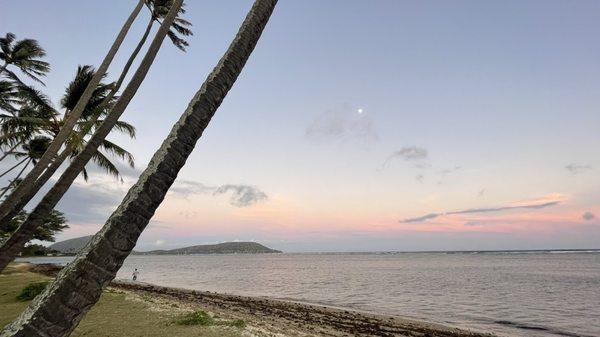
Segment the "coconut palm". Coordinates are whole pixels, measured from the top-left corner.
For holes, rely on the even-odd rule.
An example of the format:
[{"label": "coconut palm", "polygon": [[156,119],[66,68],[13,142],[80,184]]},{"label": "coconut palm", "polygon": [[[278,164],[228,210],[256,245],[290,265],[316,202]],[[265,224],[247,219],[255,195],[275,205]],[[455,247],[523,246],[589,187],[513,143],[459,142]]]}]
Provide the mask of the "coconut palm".
[{"label": "coconut palm", "polygon": [[8,113],[12,113],[16,112],[15,106],[18,102],[16,98],[17,92],[15,84],[12,81],[0,80],[0,110],[4,111]]},{"label": "coconut palm", "polygon": [[102,290],[115,276],[122,263],[134,247],[139,236],[160,204],[215,112],[234,83],[254,48],[278,0],[256,0],[230,47],[194,97],[159,149],[155,153],[148,166],[117,209],[107,221],[103,228],[77,256],[75,260],[62,270],[52,284],[30,304],[28,308],[0,334],[1,337],[38,336],[53,337],[61,337],[69,335],[86,313],[100,297]]},{"label": "coconut palm", "polygon": [[[1,116],[0,130],[5,134],[27,135],[28,139],[33,139],[38,142],[31,141],[23,146],[28,153],[27,148],[31,144],[38,144],[40,139],[46,139],[44,147],[37,147],[37,152],[31,163],[36,164],[48,147],[51,141],[60,131],[65,119],[76,104],[85,89],[94,76],[93,66],[85,65],[78,67],[74,78],[67,87],[60,102],[60,106],[66,113],[61,119],[58,112],[54,109],[46,96],[33,90],[29,90],[19,93],[20,99],[18,113],[11,116],[7,115]],[[100,82],[93,92],[76,125],[76,129],[91,131],[103,122],[102,118],[108,114],[110,106],[116,101],[116,97],[111,96],[107,105],[106,100],[111,93],[113,85]],[[99,148],[127,162],[130,166],[134,165],[133,156],[119,146],[109,141],[104,142]],[[94,160],[109,173],[114,175],[118,178],[120,174],[116,168],[99,150],[95,155]],[[70,157],[74,158],[86,143],[85,138],[73,135],[68,141],[72,148]],[[125,122],[119,121],[114,129],[135,138],[135,127]],[[13,150],[11,154],[15,157],[23,156],[23,152]]]},{"label": "coconut palm", "polygon": [[23,74],[36,81],[43,84],[39,77],[45,76],[50,69],[50,64],[40,59],[46,55],[45,50],[41,47],[37,41],[33,39],[16,40],[15,34],[11,33],[7,33],[4,38],[0,38],[0,61],[3,61],[3,65],[0,68],[0,75],[5,74],[17,81],[22,83],[18,76],[7,67],[13,66],[19,69]]},{"label": "coconut palm", "polygon": [[69,138],[80,117],[95,89],[102,79],[129,30],[144,5],[145,0],[140,0],[124,24],[100,66],[94,75],[75,106],[65,119],[62,127],[44,154],[39,161],[19,184],[4,201],[0,205],[0,217],[5,217],[20,202],[21,198],[35,186],[37,180],[57,156],[62,146]]},{"label": "coconut palm", "polygon": [[[151,12],[150,19],[144,32],[140,40],[125,65],[118,79],[113,85],[111,91],[100,105],[110,105],[114,96],[120,88],[133,63],[146,41],[154,22],[160,22],[168,12],[168,10],[174,1],[156,1],[148,0],[146,3]],[[24,205],[31,200],[39,190],[53,175],[60,166],[71,154],[75,150],[68,144],[66,149],[56,158],[38,179],[33,186],[22,198],[19,204]],[[185,40],[177,35],[178,33],[184,36],[189,36],[193,34],[189,28],[192,24],[190,22],[179,17],[180,14],[185,14],[183,7],[186,4],[182,4],[177,16],[172,24],[168,34],[174,45],[183,51],[188,44]],[[81,138],[89,133],[90,127],[79,130],[78,137]],[[89,122],[89,125],[100,125],[97,123],[103,120],[96,121],[97,117],[92,117]],[[128,127],[117,122],[116,128],[126,128]],[[23,206],[16,206],[15,209],[20,210]],[[4,221],[5,218],[1,218],[0,222]],[[84,169],[83,173],[86,174]]]},{"label": "coconut palm", "polygon": [[[188,21],[179,17],[180,13],[182,15],[186,13],[185,4],[183,4],[178,13],[178,17],[176,17],[168,33],[169,38],[176,47],[184,52],[189,43],[183,38],[194,34],[189,28],[193,25]],[[173,0],[147,0],[146,4],[151,13],[151,22],[161,22],[167,14],[173,3]]]},{"label": "coconut palm", "polygon": [[0,175],[1,177],[10,172],[14,168],[18,166],[23,165],[21,169],[18,173],[15,178],[11,180],[7,186],[3,188],[0,195],[0,199],[19,181],[22,174],[29,165],[33,163],[34,165],[46,150],[51,141],[51,138],[43,136],[36,136],[27,143],[22,146],[23,151],[15,151],[11,154],[18,160],[18,163]]},{"label": "coconut palm", "polygon": [[[168,14],[164,19],[137,70],[119,98],[110,110],[105,119],[83,149],[72,161],[69,166],[61,175],[59,179],[33,210],[26,221],[17,229],[13,235],[0,246],[0,271],[2,271],[30,239],[31,235],[67,191],[81,171],[103,143],[106,137],[116,124],[146,76],[178,12],[183,0],[175,0]],[[1,221],[8,221],[10,218],[4,217]],[[14,208],[5,214],[12,214]]]},{"label": "coconut palm", "polygon": [[10,109],[4,109],[9,113],[0,113],[0,146],[3,150],[3,154],[0,158],[2,160],[14,154],[18,147],[26,143],[38,134],[41,129],[56,119],[57,114],[52,106],[48,97],[32,87],[16,83],[11,83],[13,90],[10,94]]},{"label": "coconut palm", "polygon": [[[77,152],[76,145],[81,142],[67,142],[66,148],[59,154],[54,159],[44,171],[40,174],[36,180],[31,183],[34,176],[31,172],[26,179],[25,183],[21,182],[14,192],[0,205],[0,224],[8,222],[13,217],[33,198],[44,185],[48,181],[67,158],[73,158],[72,154]],[[100,105],[105,106],[110,106],[113,98],[116,93],[120,88],[131,66],[145,43],[154,22],[161,23],[174,1],[154,1],[148,0],[147,5],[151,12],[150,19],[142,37],[126,63],[118,79],[113,85],[111,90]],[[187,28],[192,24],[183,19],[179,18],[179,14],[183,14],[186,12],[180,7],[176,17],[171,26],[171,28],[167,34],[178,48],[184,50],[182,47],[188,45],[186,41],[178,37],[176,32],[180,32],[184,36],[192,35],[192,31]],[[87,127],[78,129],[78,134],[72,137],[81,139],[88,134],[92,126],[96,125],[103,120],[97,121],[98,115],[91,117]],[[100,165],[109,163],[93,156],[93,160]],[[72,101],[70,105],[66,105],[68,109],[74,110],[76,107],[76,101]],[[118,122],[114,127],[118,128],[127,129],[127,126],[122,124],[122,122]],[[118,155],[121,151],[115,147],[112,147],[114,152]],[[105,139],[102,143],[106,148],[109,144]],[[83,173],[84,177],[87,177],[87,173],[84,168]],[[85,90],[88,88],[79,88],[79,90]],[[105,168],[110,168],[110,165],[105,165]],[[36,166],[32,172],[36,170]]]},{"label": "coconut palm", "polygon": [[[8,221],[34,197],[41,188],[54,174],[60,166],[75,150],[74,145],[67,143],[67,147],[59,154],[54,159],[46,169],[32,184],[30,180],[17,187],[17,191],[9,196],[0,207],[0,223]],[[112,90],[107,96],[102,104],[107,104],[118,91],[132,64],[145,42],[151,30],[153,23],[157,22],[161,23],[174,1],[156,1],[148,0],[146,3],[151,12],[150,20],[141,39],[127,61],[121,74],[113,86]],[[189,36],[193,34],[190,29],[191,23],[178,17],[185,12],[184,8],[180,8],[168,34],[172,41],[179,49],[184,50],[188,43],[177,35],[178,33],[184,36]],[[80,129],[77,137],[82,138],[89,133],[89,129]],[[94,117],[89,124],[94,125]],[[121,127],[118,123],[115,127]],[[84,176],[87,174],[84,169]]]},{"label": "coconut palm", "polygon": [[[2,124],[0,130],[5,134],[15,134],[26,135],[30,138],[40,134],[51,137],[56,137],[63,123],[57,111],[52,108],[47,98],[39,93],[35,95],[23,95],[27,100],[20,103],[19,113],[12,116],[5,116],[6,121]],[[89,101],[82,114],[76,128],[82,132],[91,132],[102,123],[105,116],[116,99],[112,94],[113,83],[107,84],[100,82]],[[115,143],[104,140],[99,149],[92,157],[92,161],[109,174],[119,178],[121,173],[109,157],[115,157],[126,162],[133,168],[134,160],[131,154]],[[74,79],[69,83],[61,100],[60,105],[68,114],[93,77],[94,69],[90,66],[79,66]],[[68,142],[68,158],[74,158],[88,144],[86,139],[75,134]],[[28,199],[17,204],[0,222],[0,226],[4,226],[26,206]],[[126,122],[120,121],[115,125],[115,130],[135,138],[135,128]],[[52,174],[48,175],[44,172],[44,180],[36,182],[36,192],[43,186]],[[37,162],[45,152],[41,151],[31,162],[18,162],[27,165]],[[7,188],[3,190],[2,195],[11,190],[18,180],[13,179]],[[18,156],[20,152],[13,147],[10,154],[14,157]],[[82,172],[84,180],[88,180],[88,171],[84,168]]]}]

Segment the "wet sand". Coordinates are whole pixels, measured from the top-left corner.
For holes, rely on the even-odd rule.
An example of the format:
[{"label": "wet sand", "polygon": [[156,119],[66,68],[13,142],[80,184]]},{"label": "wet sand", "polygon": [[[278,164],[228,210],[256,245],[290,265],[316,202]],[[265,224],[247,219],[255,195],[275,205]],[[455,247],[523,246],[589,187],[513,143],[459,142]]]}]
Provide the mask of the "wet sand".
[{"label": "wet sand", "polygon": [[[109,286],[112,290],[125,292],[134,295],[155,298],[158,302],[171,303],[192,307],[199,307],[224,317],[242,318],[249,322],[249,335],[280,336],[397,336],[458,337],[469,336],[473,337],[494,336],[491,335],[393,316],[379,315],[296,302],[256,297],[241,296],[166,287],[139,282],[121,281],[113,281]],[[31,271],[54,277],[61,267],[56,265],[32,265]]]}]

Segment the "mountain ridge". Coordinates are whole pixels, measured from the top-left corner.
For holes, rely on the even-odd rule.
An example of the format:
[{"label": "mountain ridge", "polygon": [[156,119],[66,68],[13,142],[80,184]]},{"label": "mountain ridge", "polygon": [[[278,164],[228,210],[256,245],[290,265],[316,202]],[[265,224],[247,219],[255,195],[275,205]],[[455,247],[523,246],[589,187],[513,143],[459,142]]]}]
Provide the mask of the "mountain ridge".
[{"label": "mountain ridge", "polygon": [[[202,254],[251,254],[274,253],[281,253],[281,251],[270,248],[256,242],[223,242],[223,243],[204,245],[197,245],[165,250],[137,251],[133,251],[132,254],[139,255],[179,255]],[[91,235],[61,241],[53,244],[48,247],[51,250],[56,251],[62,254],[76,254],[80,250],[90,241],[93,236]]]},{"label": "mountain ridge", "polygon": [[281,251],[270,248],[255,242],[224,242],[224,243],[205,245],[197,245],[173,249],[167,250],[155,250],[143,252],[134,252],[138,255],[180,255],[203,254],[246,254],[269,253],[281,253]]}]

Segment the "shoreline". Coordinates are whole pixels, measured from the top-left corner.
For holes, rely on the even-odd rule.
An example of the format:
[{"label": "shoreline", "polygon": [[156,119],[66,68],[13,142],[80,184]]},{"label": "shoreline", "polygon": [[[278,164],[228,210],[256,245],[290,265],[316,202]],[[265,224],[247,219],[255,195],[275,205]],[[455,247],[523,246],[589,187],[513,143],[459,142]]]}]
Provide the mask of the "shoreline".
[{"label": "shoreline", "polygon": [[[179,303],[186,306],[200,306],[204,309],[225,316],[241,317],[259,327],[258,329],[284,336],[288,335],[309,336],[419,336],[442,337],[489,337],[494,335],[401,317],[384,315],[288,300],[226,294],[161,286],[147,283],[118,280],[114,280],[109,285],[110,289],[173,303]],[[28,264],[31,272],[54,277],[63,266],[54,264]]]}]

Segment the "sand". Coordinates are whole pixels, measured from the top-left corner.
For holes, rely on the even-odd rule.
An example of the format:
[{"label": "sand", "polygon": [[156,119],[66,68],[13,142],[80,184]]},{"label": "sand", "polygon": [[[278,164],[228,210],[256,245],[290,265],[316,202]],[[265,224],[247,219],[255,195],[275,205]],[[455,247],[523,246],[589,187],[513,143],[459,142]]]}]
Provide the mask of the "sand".
[{"label": "sand", "polygon": [[[393,316],[388,316],[289,301],[257,297],[250,297],[159,286],[140,282],[120,281],[113,281],[108,288],[112,291],[127,293],[131,298],[152,298],[157,310],[170,310],[174,307],[183,308],[198,308],[222,317],[242,319],[248,322],[246,335],[287,336],[437,336],[441,337],[482,336],[493,336],[486,334]],[[32,265],[29,270],[53,277],[61,268],[57,265]]]}]

